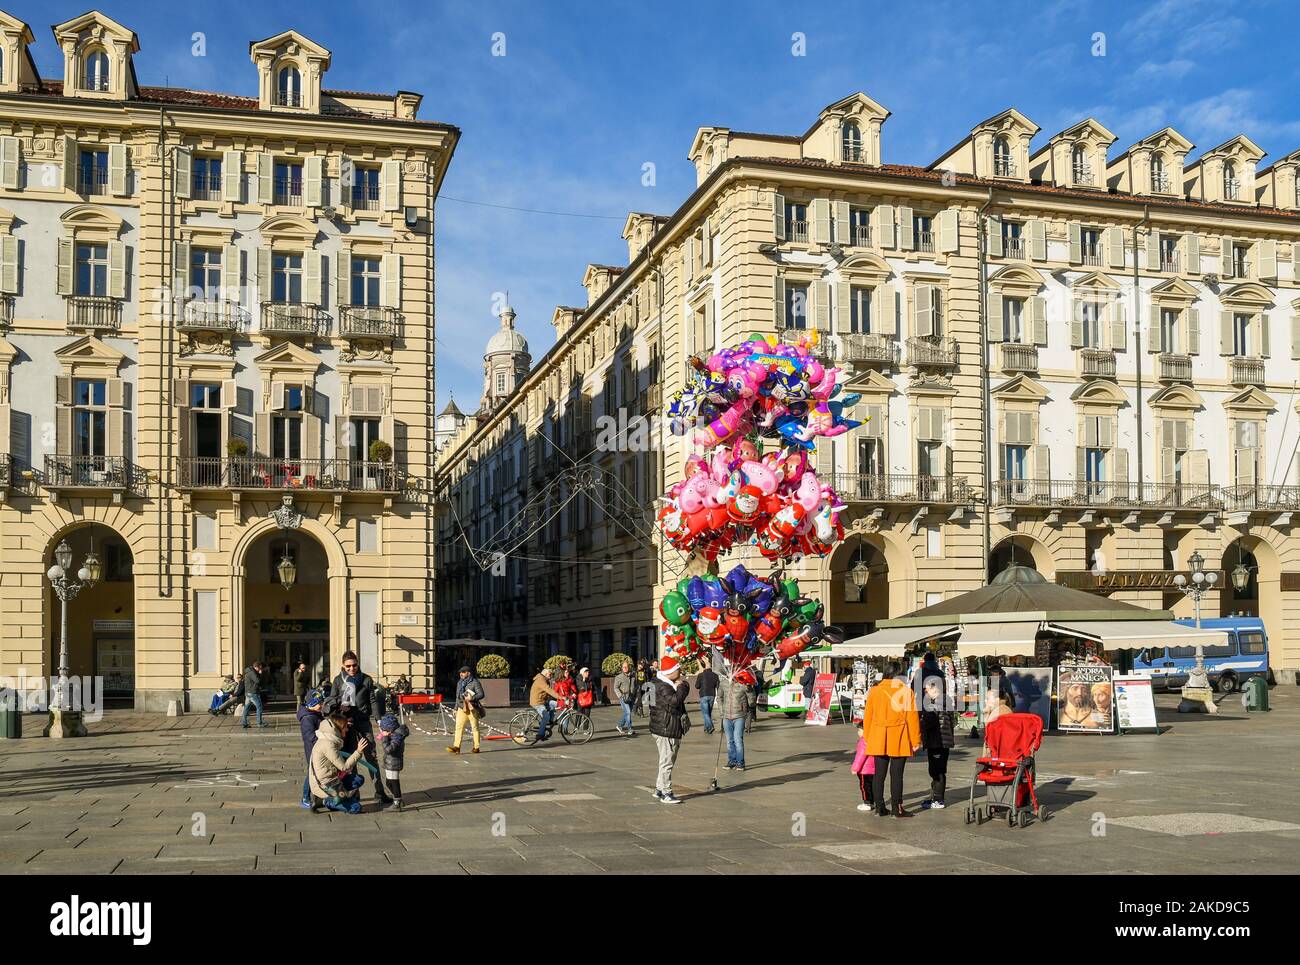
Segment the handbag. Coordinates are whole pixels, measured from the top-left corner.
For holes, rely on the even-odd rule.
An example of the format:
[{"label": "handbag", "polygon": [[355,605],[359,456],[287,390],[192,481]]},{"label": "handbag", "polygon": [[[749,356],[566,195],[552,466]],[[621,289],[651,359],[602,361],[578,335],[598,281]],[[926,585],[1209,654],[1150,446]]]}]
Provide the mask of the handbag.
[{"label": "handbag", "polygon": [[692,726],[692,721],[688,713],[684,711],[680,714],[679,722],[680,732],[680,737],[684,737],[688,733]]},{"label": "handbag", "polygon": [[579,693],[577,697],[577,703],[579,707],[588,708],[594,704],[594,692],[589,689]]}]

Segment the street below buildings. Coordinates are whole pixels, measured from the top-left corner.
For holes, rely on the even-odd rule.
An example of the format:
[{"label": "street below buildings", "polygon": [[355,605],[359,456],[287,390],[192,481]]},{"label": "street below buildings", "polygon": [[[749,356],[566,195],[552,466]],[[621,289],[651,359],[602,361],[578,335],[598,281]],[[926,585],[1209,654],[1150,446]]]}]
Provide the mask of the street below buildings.
[{"label": "street below buildings", "polygon": [[[1049,736],[1039,756],[1039,797],[1052,812],[1049,821],[1012,829],[1001,819],[975,827],[964,821],[965,802],[979,742],[959,737],[949,770],[948,808],[920,811],[929,786],[923,757],[907,765],[905,802],[916,816],[906,821],[860,813],[856,778],[849,771],[856,735],[848,725],[808,726],[797,720],[761,719],[746,742],[747,771],[718,770],[719,790],[709,791],[721,731],[705,736],[696,706],[673,781],[682,805],[665,807],[654,799],[655,747],[642,719],[635,739],[616,735],[614,708],[596,709],[597,736],[585,746],[568,746],[558,736],[534,749],[486,740],[481,754],[452,756],[431,718],[419,717],[407,745],[403,813],[379,812],[367,785],[362,815],[312,813],[299,807],[304,766],[298,727],[289,714],[271,715],[271,729],[241,731],[236,719],[110,711],[82,739],[44,740],[36,715],[24,719],[24,739],[0,743],[0,872],[33,874],[232,873],[697,873],[1220,874],[1291,874],[1300,863],[1300,767],[1296,755],[1300,688],[1279,686],[1272,691],[1272,713],[1246,714],[1236,694],[1223,700],[1218,717],[1177,715],[1175,696],[1157,697],[1162,734]],[[509,712],[493,709],[486,722],[503,727]]]}]

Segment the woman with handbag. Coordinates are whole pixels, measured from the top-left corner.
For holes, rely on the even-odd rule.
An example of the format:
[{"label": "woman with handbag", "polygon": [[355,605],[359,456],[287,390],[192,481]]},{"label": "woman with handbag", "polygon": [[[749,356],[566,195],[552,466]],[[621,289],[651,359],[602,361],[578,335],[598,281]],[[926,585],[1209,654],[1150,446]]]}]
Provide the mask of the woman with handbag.
[{"label": "woman with handbag", "polygon": [[589,718],[591,709],[595,702],[596,694],[595,682],[591,676],[589,668],[583,667],[579,672],[576,682],[576,708],[577,712]]},{"label": "woman with handbag", "polygon": [[447,747],[448,753],[459,754],[466,724],[471,728],[473,744],[472,753],[480,753],[480,732],[478,722],[485,714],[482,702],[485,698],[485,691],[468,666],[462,666],[459,671],[456,695],[456,710],[454,740],[453,745]]}]

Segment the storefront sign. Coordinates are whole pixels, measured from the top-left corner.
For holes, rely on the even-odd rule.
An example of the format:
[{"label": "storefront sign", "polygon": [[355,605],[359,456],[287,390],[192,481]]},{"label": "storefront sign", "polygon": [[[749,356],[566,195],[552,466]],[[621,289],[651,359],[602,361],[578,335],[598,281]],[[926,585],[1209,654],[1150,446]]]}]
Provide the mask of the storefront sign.
[{"label": "storefront sign", "polygon": [[329,621],[322,619],[295,619],[274,618],[260,620],[261,633],[266,634],[327,634],[329,630]]},{"label": "storefront sign", "polygon": [[816,675],[813,687],[813,693],[809,703],[805,719],[806,724],[824,725],[828,723],[829,713],[835,690],[835,675],[831,673],[821,673]]},{"label": "storefront sign", "polygon": [[1115,703],[1118,726],[1121,731],[1145,729],[1157,729],[1152,683],[1150,676],[1116,676],[1114,680],[1115,688]]},{"label": "storefront sign", "polygon": [[[1107,592],[1115,590],[1158,589],[1177,589],[1176,577],[1182,575],[1189,584],[1193,581],[1191,571],[1153,570],[1116,570],[1100,572],[1089,570],[1056,570],[1056,582],[1060,585],[1089,592]],[[1217,575],[1218,585],[1224,586],[1224,572],[1214,571]]]},{"label": "storefront sign", "polygon": [[1061,731],[1092,733],[1114,733],[1114,697],[1113,668],[1106,664],[1060,664],[1057,669],[1057,729]]},{"label": "storefront sign", "polygon": [[130,619],[95,619],[92,624],[92,628],[94,632],[134,632],[134,621]]},{"label": "storefront sign", "polygon": [[1280,575],[1280,589],[1283,591],[1300,591],[1300,572],[1282,572]]}]

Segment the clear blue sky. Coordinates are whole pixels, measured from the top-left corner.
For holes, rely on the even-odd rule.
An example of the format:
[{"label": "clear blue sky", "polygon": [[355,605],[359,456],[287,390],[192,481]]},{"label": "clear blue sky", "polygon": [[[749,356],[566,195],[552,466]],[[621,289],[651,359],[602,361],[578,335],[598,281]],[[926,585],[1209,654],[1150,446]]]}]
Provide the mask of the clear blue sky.
[{"label": "clear blue sky", "polygon": [[[376,91],[415,90],[425,94],[420,116],[456,124],[464,132],[440,201],[438,243],[439,402],[452,390],[464,409],[473,409],[481,391],[481,348],[498,323],[492,315],[493,293],[507,290],[536,360],[552,345],[551,312],[556,304],[585,304],[580,279],[588,262],[624,263],[627,249],[618,232],[629,209],[669,213],[694,189],[694,177],[685,155],[697,126],[715,124],[743,130],[801,134],[826,104],[860,88],[894,112],[883,133],[885,161],[928,164],[983,118],[1015,105],[1050,134],[1093,114],[1120,137],[1116,149],[1169,123],[1203,150],[1244,131],[1275,159],[1300,148],[1300,59],[1294,54],[1298,19],[1294,0],[1165,0],[1155,3],[1074,0],[998,3],[823,3],[811,8],[784,3],[632,2],[315,3],[102,4],[101,8],[140,35],[137,71],[141,82],[255,94],[247,43],[293,26],[334,52],[326,86]],[[62,64],[48,25],[84,12],[80,5],[9,2],[4,9],[30,23],[37,38],[34,52],[43,76],[59,77]],[[524,213],[453,202],[453,198],[605,217],[583,218]],[[206,33],[207,57],[191,56],[193,32]],[[642,164],[656,164],[657,186],[641,186]],[[791,56],[792,33],[806,35],[806,57]],[[493,33],[506,36],[506,57],[492,57]],[[1105,33],[1105,56],[1093,56],[1095,33]]]}]

